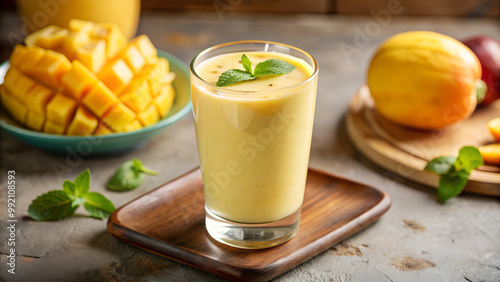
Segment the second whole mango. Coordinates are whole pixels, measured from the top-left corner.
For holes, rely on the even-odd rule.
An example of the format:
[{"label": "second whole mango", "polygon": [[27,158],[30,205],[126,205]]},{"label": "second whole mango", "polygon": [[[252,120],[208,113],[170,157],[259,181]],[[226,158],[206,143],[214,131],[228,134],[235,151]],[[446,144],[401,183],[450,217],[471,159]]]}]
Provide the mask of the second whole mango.
[{"label": "second whole mango", "polygon": [[376,52],[369,66],[367,82],[378,112],[389,120],[403,126],[417,129],[428,130],[443,128],[469,117],[473,112],[477,103],[477,85],[484,85],[481,80],[481,66],[479,60],[471,50],[457,40],[439,33],[427,31],[412,31],[398,34],[383,42]]}]

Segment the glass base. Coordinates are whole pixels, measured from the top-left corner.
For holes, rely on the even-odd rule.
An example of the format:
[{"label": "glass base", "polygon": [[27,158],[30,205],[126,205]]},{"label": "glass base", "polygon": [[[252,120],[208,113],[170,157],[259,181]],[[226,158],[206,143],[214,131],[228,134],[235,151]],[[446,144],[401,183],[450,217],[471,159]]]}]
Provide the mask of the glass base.
[{"label": "glass base", "polygon": [[206,207],[206,228],[211,237],[220,242],[227,245],[239,248],[248,249],[259,249],[268,248],[279,245],[293,238],[297,232],[299,227],[301,209],[290,215],[280,220],[266,223],[262,223],[248,224],[230,221],[222,218],[214,214]]}]

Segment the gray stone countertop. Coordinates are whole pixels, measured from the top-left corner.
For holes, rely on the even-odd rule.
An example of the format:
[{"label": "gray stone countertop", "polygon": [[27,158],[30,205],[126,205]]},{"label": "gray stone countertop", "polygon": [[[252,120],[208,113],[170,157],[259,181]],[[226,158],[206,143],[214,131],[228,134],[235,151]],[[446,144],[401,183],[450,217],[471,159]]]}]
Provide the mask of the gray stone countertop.
[{"label": "gray stone countertop", "polygon": [[[215,44],[236,40],[259,39],[287,43],[308,51],[321,64],[310,166],[376,187],[388,193],[393,203],[389,211],[371,226],[302,264],[278,277],[274,281],[500,281],[500,203],[498,198],[464,194],[443,204],[438,202],[435,190],[420,186],[390,174],[367,161],[355,150],[346,135],[345,117],[350,98],[364,82],[368,63],[377,45],[395,33],[417,29],[438,31],[460,39],[478,33],[499,37],[500,31],[498,19],[468,18],[429,18],[392,16],[383,21],[371,16],[237,14],[228,10],[223,13],[142,13],[138,34],[147,34],[157,48],[169,52],[187,63],[200,51]],[[116,157],[82,158],[68,154],[58,155],[49,153],[23,143],[2,131],[0,143],[0,216],[1,220],[0,243],[0,281],[107,281],[111,280],[142,281],[221,281],[218,277],[126,244],[112,237],[106,230],[106,221],[89,218],[81,206],[75,216],[55,222],[37,222],[29,219],[27,211],[31,201],[41,194],[54,189],[61,189],[63,179],[74,179],[85,167],[92,171],[91,189],[103,193],[118,207],[196,167],[198,163],[192,115],[188,114],[140,149]],[[132,157],[140,158],[148,167],[161,171],[157,177],[148,177],[140,188],[122,194],[106,190],[105,183],[119,165]],[[7,172],[11,170],[16,171],[16,275],[8,273],[7,196]],[[22,34],[23,25],[16,14],[0,11],[0,36],[2,61],[7,59],[9,47],[8,34]]]}]

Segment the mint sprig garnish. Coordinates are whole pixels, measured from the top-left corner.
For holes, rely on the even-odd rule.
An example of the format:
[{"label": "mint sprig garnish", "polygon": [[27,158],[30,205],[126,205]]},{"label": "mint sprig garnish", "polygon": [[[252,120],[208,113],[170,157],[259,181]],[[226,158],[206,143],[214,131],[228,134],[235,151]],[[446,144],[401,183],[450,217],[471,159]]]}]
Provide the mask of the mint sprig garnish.
[{"label": "mint sprig garnish", "polygon": [[295,69],[296,67],[287,62],[279,59],[270,59],[260,63],[256,65],[254,71],[252,71],[251,62],[245,54],[242,54],[241,61],[242,65],[245,70],[233,69],[228,70],[222,73],[217,81],[216,86],[221,87],[230,85],[236,83],[256,79],[257,77],[268,76],[272,76],[281,75],[289,73]]},{"label": "mint sprig garnish", "polygon": [[33,201],[29,207],[28,212],[31,218],[38,221],[54,221],[62,219],[74,214],[77,207],[73,205],[72,201],[64,191],[60,190],[54,190],[46,193],[38,197]]},{"label": "mint sprig garnish", "polygon": [[125,191],[134,189],[140,186],[143,182],[146,174],[151,175],[157,175],[157,171],[149,169],[143,165],[141,160],[137,159],[132,159],[125,162],[117,169],[115,173],[110,179],[107,184],[108,189],[116,191]]},{"label": "mint sprig garnish", "polygon": [[441,175],[440,178],[437,191],[441,201],[444,202],[453,197],[458,195],[462,192],[468,181],[471,171],[483,165],[483,160],[477,148],[470,146],[465,146],[461,148],[457,157],[453,156],[444,156],[433,159],[426,165],[425,170]]},{"label": "mint sprig garnish", "polygon": [[63,190],[53,190],[39,196],[32,202],[28,209],[30,217],[38,221],[56,221],[73,215],[77,208],[82,204],[92,217],[101,219],[106,218],[115,210],[113,203],[102,195],[96,192],[88,192],[90,187],[90,172],[88,168],[76,177],[74,181],[65,180],[63,184]]}]

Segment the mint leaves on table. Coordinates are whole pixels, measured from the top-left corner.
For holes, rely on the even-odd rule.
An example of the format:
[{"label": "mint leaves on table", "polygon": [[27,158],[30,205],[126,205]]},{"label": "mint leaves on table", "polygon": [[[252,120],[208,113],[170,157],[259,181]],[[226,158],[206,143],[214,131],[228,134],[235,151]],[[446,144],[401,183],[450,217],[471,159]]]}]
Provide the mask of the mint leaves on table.
[{"label": "mint leaves on table", "polygon": [[450,156],[444,156],[436,158],[430,161],[425,168],[425,170],[441,175],[439,182],[437,191],[441,201],[444,202],[449,199],[460,194],[463,190],[468,181],[471,171],[483,165],[483,160],[477,148],[470,146],[466,146],[460,149],[458,157]]},{"label": "mint leaves on table", "polygon": [[53,190],[39,196],[32,202],[28,209],[28,213],[34,220],[41,221],[56,221],[67,217],[73,215],[77,208],[82,204],[91,217],[102,219],[108,217],[115,209],[112,202],[102,195],[96,192],[88,192],[90,187],[90,171],[87,169],[77,176],[73,182],[65,180],[63,184],[63,190]]},{"label": "mint leaves on table", "polygon": [[237,69],[231,69],[226,71],[222,73],[215,85],[220,87],[227,86],[236,83],[255,79],[262,76],[269,76],[280,75],[289,73],[295,69],[295,67],[289,63],[279,59],[270,59],[263,62],[257,64],[253,72],[252,73],[251,62],[245,54],[242,53],[241,62],[245,71]]},{"label": "mint leaves on table", "polygon": [[107,188],[111,190],[118,191],[125,191],[134,189],[140,186],[143,182],[146,174],[151,175],[157,175],[157,171],[149,169],[142,165],[142,161],[138,159],[132,159],[125,162],[119,167],[115,173],[110,179],[107,184]]}]

